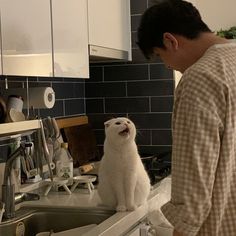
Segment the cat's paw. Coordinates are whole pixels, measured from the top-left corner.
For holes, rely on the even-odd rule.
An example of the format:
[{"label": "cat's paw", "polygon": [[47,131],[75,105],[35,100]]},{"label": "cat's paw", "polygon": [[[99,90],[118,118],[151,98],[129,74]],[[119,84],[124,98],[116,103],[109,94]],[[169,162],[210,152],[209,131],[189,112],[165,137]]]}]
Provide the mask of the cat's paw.
[{"label": "cat's paw", "polygon": [[121,212],[127,211],[126,210],[126,206],[124,205],[119,205],[116,207],[116,211]]},{"label": "cat's paw", "polygon": [[137,209],[137,206],[134,204],[129,204],[131,205],[127,206],[127,210],[129,211],[133,211]]}]

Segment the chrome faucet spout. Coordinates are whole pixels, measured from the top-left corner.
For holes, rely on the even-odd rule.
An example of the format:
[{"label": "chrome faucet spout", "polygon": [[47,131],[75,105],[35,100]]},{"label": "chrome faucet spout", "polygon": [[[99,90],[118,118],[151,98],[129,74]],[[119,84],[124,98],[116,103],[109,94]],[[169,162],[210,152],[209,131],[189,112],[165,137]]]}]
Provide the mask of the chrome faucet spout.
[{"label": "chrome faucet spout", "polygon": [[21,143],[20,147],[15,150],[8,158],[6,162],[5,167],[4,178],[2,188],[2,200],[5,204],[5,208],[4,217],[8,219],[15,217],[15,204],[17,204],[23,201],[38,200],[40,195],[28,193],[19,193],[15,194],[15,187],[11,179],[11,172],[13,165],[15,159],[20,155],[25,155],[25,149],[23,145]]},{"label": "chrome faucet spout", "polygon": [[8,158],[6,162],[5,167],[4,178],[3,185],[6,185],[10,183],[11,185],[11,172],[13,164],[16,158],[20,155],[25,155],[25,150],[22,144],[8,157]]},{"label": "chrome faucet spout", "polygon": [[40,198],[41,197],[37,194],[31,193],[25,193],[17,192],[19,193],[15,193],[15,204],[16,204],[26,201],[30,201],[39,200]]}]

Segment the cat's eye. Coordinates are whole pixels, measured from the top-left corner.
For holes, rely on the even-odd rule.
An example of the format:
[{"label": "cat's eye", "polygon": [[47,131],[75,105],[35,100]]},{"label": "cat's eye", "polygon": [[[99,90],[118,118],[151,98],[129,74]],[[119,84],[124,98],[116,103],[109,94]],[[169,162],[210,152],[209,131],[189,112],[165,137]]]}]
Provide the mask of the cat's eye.
[{"label": "cat's eye", "polygon": [[114,124],[119,125],[121,124],[121,122],[117,122]]},{"label": "cat's eye", "polygon": [[128,124],[130,124],[130,121],[127,121]]}]

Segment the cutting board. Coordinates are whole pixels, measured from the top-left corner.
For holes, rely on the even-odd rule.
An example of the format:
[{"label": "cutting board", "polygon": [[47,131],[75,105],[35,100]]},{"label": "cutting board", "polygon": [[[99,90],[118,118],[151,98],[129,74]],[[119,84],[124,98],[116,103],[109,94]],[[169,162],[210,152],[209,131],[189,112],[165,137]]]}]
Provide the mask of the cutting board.
[{"label": "cutting board", "polygon": [[63,128],[61,132],[64,140],[68,143],[69,150],[74,162],[74,167],[78,167],[82,165],[86,164],[92,161],[96,161],[100,160],[100,156],[99,151],[96,144],[96,138],[94,133],[90,125],[91,124],[83,124],[85,125],[81,125],[68,127]]}]

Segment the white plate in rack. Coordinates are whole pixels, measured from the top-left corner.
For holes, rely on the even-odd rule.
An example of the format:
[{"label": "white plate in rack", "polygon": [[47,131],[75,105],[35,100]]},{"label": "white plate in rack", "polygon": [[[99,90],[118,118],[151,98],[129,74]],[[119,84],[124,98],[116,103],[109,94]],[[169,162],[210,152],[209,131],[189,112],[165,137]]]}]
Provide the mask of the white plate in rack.
[{"label": "white plate in rack", "polygon": [[53,186],[59,187],[61,186],[65,189],[68,194],[71,194],[71,192],[67,186],[66,184],[68,183],[69,179],[67,179],[59,177],[53,177],[53,181],[50,180],[52,179],[46,179],[45,181],[48,185],[44,193],[44,196],[47,196],[48,192],[50,191]]},{"label": "white plate in rack", "polygon": [[67,184],[69,180],[64,178],[58,177],[53,177],[53,181],[52,182],[50,178],[49,178],[45,180],[45,182],[57,184],[59,185],[59,184],[63,185],[61,184]]},{"label": "white plate in rack", "polygon": [[92,182],[96,181],[96,176],[88,175],[82,175],[80,176],[74,176],[73,179],[75,182],[78,181],[81,183],[85,183]]},{"label": "white plate in rack", "polygon": [[94,188],[94,186],[92,182],[96,181],[97,176],[87,175],[83,175],[79,176],[74,176],[73,179],[74,184],[73,184],[71,188],[71,192],[73,192],[78,185],[78,184],[83,183],[85,183],[89,193],[91,193]]}]

